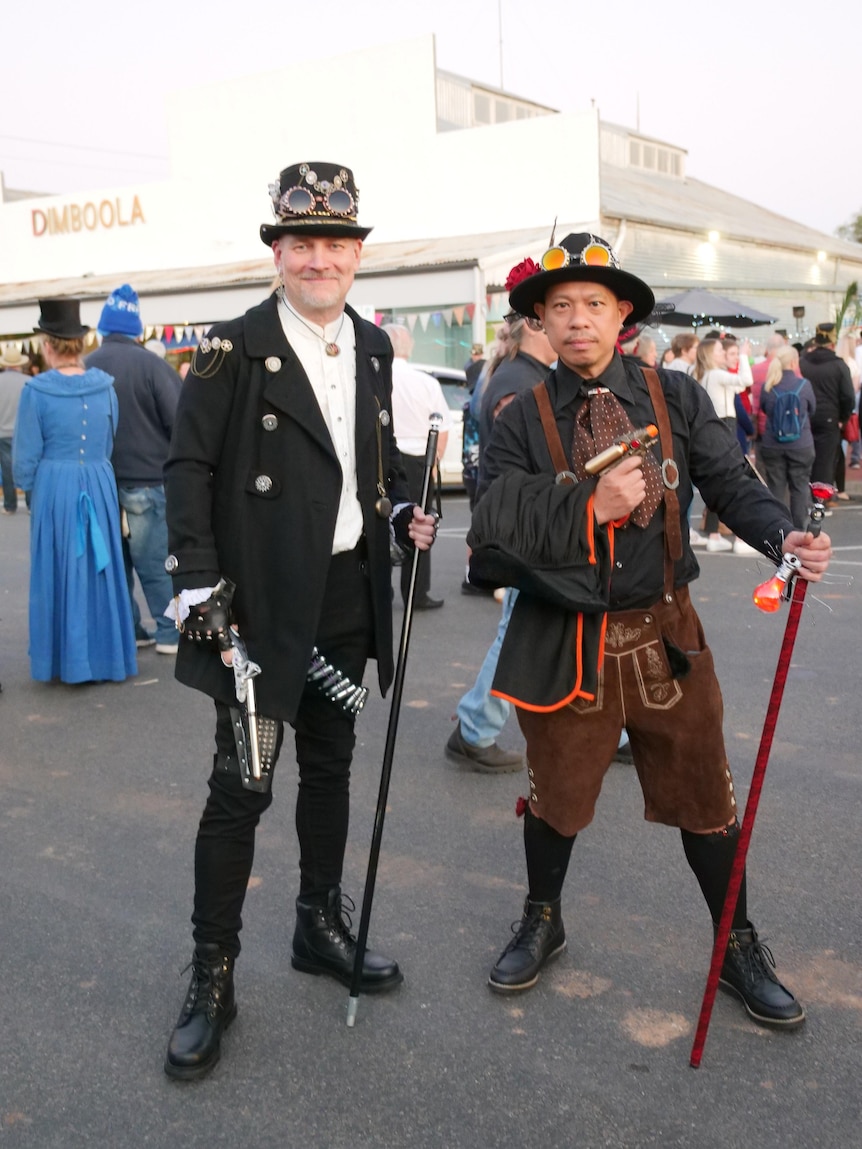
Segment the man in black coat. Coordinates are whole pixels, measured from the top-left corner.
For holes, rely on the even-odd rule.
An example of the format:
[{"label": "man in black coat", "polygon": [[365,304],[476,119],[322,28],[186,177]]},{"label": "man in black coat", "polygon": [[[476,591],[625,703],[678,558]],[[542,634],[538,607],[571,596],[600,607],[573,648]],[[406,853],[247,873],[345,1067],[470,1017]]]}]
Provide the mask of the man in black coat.
[{"label": "man in black coat", "polygon": [[841,449],[842,426],[855,409],[855,396],[849,367],[835,353],[835,323],[818,324],[815,333],[814,346],[800,357],[801,374],[810,381],[814,390],[817,404],[811,425],[815,448],[815,457],[810,480],[835,485]]},{"label": "man in black coat", "polygon": [[[218,1061],[222,1033],[236,1014],[232,970],[240,949],[241,911],[253,861],[255,828],[272,797],[268,788],[250,788],[242,773],[230,708],[237,706],[230,651],[218,655],[228,633],[222,580],[235,584],[231,619],[261,673],[255,680],[257,711],[271,721],[277,759],[286,721],[294,728],[299,772],[296,823],[300,846],[300,883],[291,964],[302,972],[330,975],[350,985],[356,944],[343,917],[340,881],[347,834],[355,715],[306,679],[314,648],[356,685],[361,682],[368,658],[376,658],[383,692],[393,677],[391,602],[390,528],[402,547],[427,549],[433,541],[436,519],[410,502],[391,421],[391,346],[387,338],[345,304],[369,229],[356,224],[357,191],[351,171],[336,164],[318,163],[288,166],[270,188],[277,223],[260,227],[262,241],[272,248],[281,284],[275,294],[242,317],[211,329],[196,355],[181,397],[166,475],[170,556],[178,624],[191,641],[180,641],[176,677],[213,697],[216,707],[216,755],[195,852],[194,950],[191,985],[167,1051],[165,1072],[184,1080],[203,1076]],[[362,991],[388,990],[403,980],[397,962],[369,950],[364,959]]]}]

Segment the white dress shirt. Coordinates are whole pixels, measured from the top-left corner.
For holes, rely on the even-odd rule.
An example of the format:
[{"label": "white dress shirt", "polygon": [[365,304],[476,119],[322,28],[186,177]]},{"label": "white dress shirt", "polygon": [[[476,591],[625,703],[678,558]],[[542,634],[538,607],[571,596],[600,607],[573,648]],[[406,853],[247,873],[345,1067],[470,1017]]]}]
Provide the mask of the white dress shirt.
[{"label": "white dress shirt", "polygon": [[[279,303],[279,316],[286,336],[308,377],[329,432],[343,475],[342,487],[332,548],[333,554],[354,549],[363,532],[363,520],[358,495],[355,443],[356,383],[356,343],[354,325],[345,311],[339,319],[323,327],[298,316],[282,299]],[[340,352],[338,356],[327,356],[325,344],[330,342],[338,345]]]}]

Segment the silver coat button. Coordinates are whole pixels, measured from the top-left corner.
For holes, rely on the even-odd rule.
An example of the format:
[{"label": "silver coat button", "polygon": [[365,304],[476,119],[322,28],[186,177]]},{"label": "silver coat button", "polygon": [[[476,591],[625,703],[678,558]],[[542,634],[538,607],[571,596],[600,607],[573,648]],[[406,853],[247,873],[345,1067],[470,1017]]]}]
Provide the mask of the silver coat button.
[{"label": "silver coat button", "polygon": [[263,416],[262,421],[263,428],[267,431],[273,431],[277,429],[278,425],[278,418],[273,414],[269,413]]},{"label": "silver coat button", "polygon": [[272,489],[273,483],[271,478],[267,475],[261,474],[255,480],[255,486],[256,490],[262,493],[267,493]]},{"label": "silver coat button", "polygon": [[167,573],[173,573],[179,568],[179,561],[176,556],[172,554],[165,560],[164,567]]},{"label": "silver coat button", "polygon": [[266,370],[271,373],[277,373],[281,368],[281,360],[276,356],[271,356],[266,358],[265,365]]},{"label": "silver coat button", "polygon": [[382,409],[379,414],[379,420],[382,426],[389,426],[391,419],[390,415],[388,411],[384,409]]}]

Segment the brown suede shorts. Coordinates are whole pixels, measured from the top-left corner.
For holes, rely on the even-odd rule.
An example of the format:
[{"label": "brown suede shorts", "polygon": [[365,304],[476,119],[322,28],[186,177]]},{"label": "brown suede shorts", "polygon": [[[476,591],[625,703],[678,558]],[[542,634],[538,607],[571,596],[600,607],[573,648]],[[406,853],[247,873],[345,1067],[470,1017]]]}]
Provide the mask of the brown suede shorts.
[{"label": "brown suede shorts", "polygon": [[[723,703],[711,653],[705,642],[702,628],[686,587],[675,590],[672,604],[661,601],[652,608],[608,614],[604,660],[595,700],[578,699],[557,711],[538,713],[518,708],[518,719],[527,743],[531,811],[563,835],[571,836],[591,823],[605,773],[613,760],[623,726],[627,730],[643,795],[647,820],[695,831],[711,830],[729,824],[736,815],[736,801],[722,734]],[[683,653],[691,668],[684,677],[673,677],[666,641]]]}]

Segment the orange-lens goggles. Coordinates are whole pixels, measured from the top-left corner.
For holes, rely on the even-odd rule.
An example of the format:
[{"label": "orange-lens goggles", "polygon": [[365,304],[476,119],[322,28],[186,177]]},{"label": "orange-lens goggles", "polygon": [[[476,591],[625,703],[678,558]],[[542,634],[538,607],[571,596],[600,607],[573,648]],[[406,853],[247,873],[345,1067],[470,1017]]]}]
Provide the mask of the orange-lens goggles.
[{"label": "orange-lens goggles", "polygon": [[561,245],[554,246],[547,250],[541,258],[540,263],[543,270],[552,271],[575,265],[599,266],[618,268],[619,263],[614,252],[607,244],[594,240],[588,244],[579,252],[573,254]]}]

